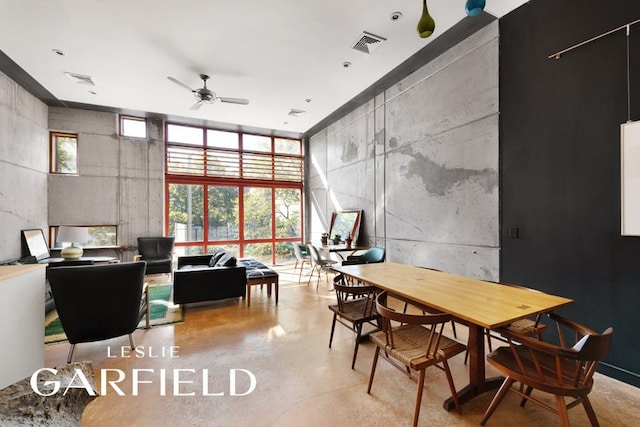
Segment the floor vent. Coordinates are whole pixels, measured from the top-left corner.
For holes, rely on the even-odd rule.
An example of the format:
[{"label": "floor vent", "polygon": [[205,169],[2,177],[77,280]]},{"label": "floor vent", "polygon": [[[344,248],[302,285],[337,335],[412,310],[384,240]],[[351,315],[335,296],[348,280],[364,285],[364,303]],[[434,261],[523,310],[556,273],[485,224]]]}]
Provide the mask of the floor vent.
[{"label": "floor vent", "polygon": [[380,46],[383,41],[386,41],[386,38],[379,36],[363,31],[363,32],[357,41],[353,44],[352,49],[368,54],[370,54],[376,49]]},{"label": "floor vent", "polygon": [[96,86],[95,82],[93,81],[91,76],[73,73],[68,72],[64,72],[65,75],[73,82],[79,84],[87,85],[92,86]]}]

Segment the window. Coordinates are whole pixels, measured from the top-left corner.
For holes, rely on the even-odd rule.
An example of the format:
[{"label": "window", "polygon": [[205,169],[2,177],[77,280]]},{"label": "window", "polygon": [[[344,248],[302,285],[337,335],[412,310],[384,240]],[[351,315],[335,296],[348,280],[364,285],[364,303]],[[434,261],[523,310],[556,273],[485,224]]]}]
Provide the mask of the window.
[{"label": "window", "polygon": [[50,132],[50,173],[69,174],[78,174],[78,139],[77,134]]},{"label": "window", "polygon": [[120,134],[121,136],[137,138],[147,138],[147,134],[146,119],[144,118],[125,116],[120,116]]},{"label": "window", "polygon": [[175,235],[175,251],[178,255],[211,253],[220,248],[241,257],[251,257],[266,262],[280,262],[294,258],[291,242],[302,242],[302,185],[303,169],[302,144],[300,140],[211,129],[201,127],[175,124],[166,124],[166,189],[167,235]]},{"label": "window", "polygon": [[[90,247],[112,247],[117,246],[117,225],[98,225],[96,226],[87,226],[88,230],[89,238],[87,243],[83,243],[81,246],[85,248]],[[57,235],[59,226],[54,226],[49,228],[49,240],[52,248],[62,248],[64,243],[75,243],[73,242],[58,242]]]}]

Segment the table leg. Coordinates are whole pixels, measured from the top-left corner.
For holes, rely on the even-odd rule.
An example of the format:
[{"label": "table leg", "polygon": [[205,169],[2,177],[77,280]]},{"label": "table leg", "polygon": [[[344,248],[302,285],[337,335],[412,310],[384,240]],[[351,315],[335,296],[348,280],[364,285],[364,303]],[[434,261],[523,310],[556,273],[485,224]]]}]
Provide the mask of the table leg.
[{"label": "table leg", "polygon": [[[497,388],[501,385],[504,378],[496,378],[486,379],[485,369],[484,330],[481,326],[469,324],[469,339],[468,343],[469,359],[469,384],[457,392],[460,405],[487,391]],[[452,396],[443,402],[443,408],[449,411],[456,408]]]}]

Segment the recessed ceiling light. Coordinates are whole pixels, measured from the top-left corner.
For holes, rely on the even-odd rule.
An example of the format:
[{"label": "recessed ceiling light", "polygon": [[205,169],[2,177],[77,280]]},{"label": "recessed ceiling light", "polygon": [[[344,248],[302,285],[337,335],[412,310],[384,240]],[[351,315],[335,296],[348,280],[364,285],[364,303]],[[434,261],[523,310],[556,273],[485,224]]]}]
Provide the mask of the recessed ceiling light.
[{"label": "recessed ceiling light", "polygon": [[397,11],[391,14],[390,18],[392,21],[396,21],[400,19],[403,15],[401,12]]},{"label": "recessed ceiling light", "polygon": [[308,103],[312,101],[312,99],[311,98],[307,98],[304,100]]},{"label": "recessed ceiling light", "polygon": [[94,91],[88,91],[90,94],[95,95],[98,93]]},{"label": "recessed ceiling light", "polygon": [[66,54],[61,50],[57,49],[52,49],[52,52],[58,55],[63,56]]},{"label": "recessed ceiling light", "polygon": [[351,65],[351,63],[347,61],[344,61],[346,62],[342,62],[344,63],[342,64],[344,68],[349,68]]}]

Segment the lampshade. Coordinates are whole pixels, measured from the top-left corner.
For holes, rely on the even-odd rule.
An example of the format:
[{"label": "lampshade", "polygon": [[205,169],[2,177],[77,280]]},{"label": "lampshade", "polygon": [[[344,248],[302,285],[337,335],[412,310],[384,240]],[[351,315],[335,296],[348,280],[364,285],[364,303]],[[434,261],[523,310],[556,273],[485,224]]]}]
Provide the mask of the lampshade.
[{"label": "lampshade", "polygon": [[435,29],[435,22],[433,18],[429,14],[427,6],[426,0],[423,0],[423,10],[422,15],[417,25],[417,30],[421,38],[426,38],[432,35]]},{"label": "lampshade", "polygon": [[485,0],[467,0],[466,4],[465,5],[465,10],[468,16],[476,16],[480,14],[484,9],[486,2]]},{"label": "lampshade", "polygon": [[64,242],[71,243],[71,245],[66,247],[61,250],[61,256],[66,260],[75,260],[81,258],[83,254],[83,249],[78,244],[88,242],[88,227],[76,227],[60,226],[58,230],[57,241],[61,243]]},{"label": "lampshade", "polygon": [[86,243],[88,240],[88,227],[80,227],[60,226],[58,231],[57,238],[58,242],[81,243]]}]

